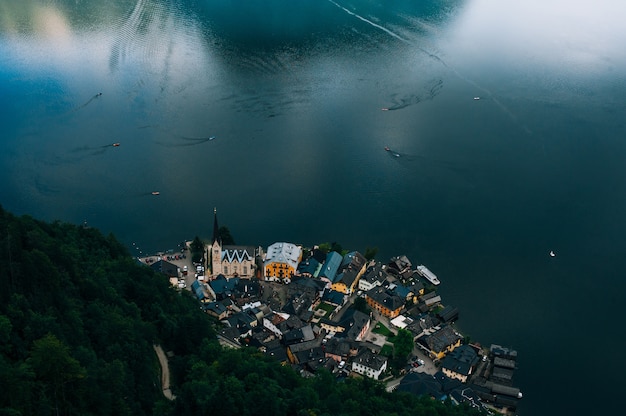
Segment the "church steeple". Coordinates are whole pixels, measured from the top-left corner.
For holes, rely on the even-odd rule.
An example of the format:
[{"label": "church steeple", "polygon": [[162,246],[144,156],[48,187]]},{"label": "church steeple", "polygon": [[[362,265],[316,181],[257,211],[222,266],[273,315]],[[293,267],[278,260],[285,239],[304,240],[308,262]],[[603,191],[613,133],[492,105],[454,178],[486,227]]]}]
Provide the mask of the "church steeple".
[{"label": "church steeple", "polygon": [[218,224],[216,206],[214,209],[214,218],[213,233],[213,237],[212,242],[215,243],[219,238],[219,229]]}]

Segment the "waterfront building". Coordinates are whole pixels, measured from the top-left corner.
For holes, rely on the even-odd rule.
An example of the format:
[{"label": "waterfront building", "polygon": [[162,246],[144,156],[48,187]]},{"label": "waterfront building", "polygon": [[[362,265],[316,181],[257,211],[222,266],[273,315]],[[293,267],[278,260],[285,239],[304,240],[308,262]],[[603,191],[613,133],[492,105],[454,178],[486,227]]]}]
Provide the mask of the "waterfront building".
[{"label": "waterfront building", "polygon": [[462,336],[451,327],[449,326],[445,326],[432,334],[423,336],[418,338],[418,342],[427,349],[429,350],[430,357],[434,359],[442,359],[448,353],[452,352],[453,350],[461,345]]},{"label": "waterfront building", "polygon": [[328,282],[332,284],[336,277],[337,272],[342,262],[343,257],[338,253],[332,250],[326,257],[321,270],[318,276],[323,280]]},{"label": "waterfront building", "polygon": [[264,264],[264,275],[266,281],[282,281],[288,284],[295,273],[302,256],[302,249],[294,244],[285,242],[277,242],[268,247]]},{"label": "waterfront building", "polygon": [[338,273],[331,286],[333,290],[349,295],[352,293],[357,286],[359,280],[365,271],[367,266],[367,261],[364,256],[357,251],[354,251],[347,254],[344,257],[338,271]]},{"label": "waterfront building", "polygon": [[443,374],[450,378],[456,379],[464,383],[466,383],[469,377],[473,372],[476,365],[478,364],[479,360],[477,353],[470,345],[462,345],[454,350],[443,359],[441,367]]},{"label": "waterfront building", "polygon": [[386,282],[389,275],[386,270],[387,266],[383,265],[380,262],[368,267],[358,283],[358,289],[365,292],[370,290],[376,287],[380,287]]}]

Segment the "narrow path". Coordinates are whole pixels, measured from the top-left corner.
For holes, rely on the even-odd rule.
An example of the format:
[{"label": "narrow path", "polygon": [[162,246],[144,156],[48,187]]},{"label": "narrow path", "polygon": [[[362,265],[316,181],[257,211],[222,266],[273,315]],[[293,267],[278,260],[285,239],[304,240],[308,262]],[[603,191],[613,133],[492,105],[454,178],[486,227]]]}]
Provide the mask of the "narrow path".
[{"label": "narrow path", "polygon": [[162,385],[163,393],[166,398],[170,400],[175,400],[176,396],[172,394],[170,387],[170,381],[169,364],[166,356],[161,346],[159,345],[152,345],[158,357],[160,363],[161,369],[161,381]]}]

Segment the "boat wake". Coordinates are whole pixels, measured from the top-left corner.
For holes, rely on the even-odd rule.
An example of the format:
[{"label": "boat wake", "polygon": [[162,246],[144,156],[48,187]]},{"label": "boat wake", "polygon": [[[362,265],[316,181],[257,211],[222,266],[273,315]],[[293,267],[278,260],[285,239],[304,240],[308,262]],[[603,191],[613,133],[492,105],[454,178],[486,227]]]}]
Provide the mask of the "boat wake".
[{"label": "boat wake", "polygon": [[[332,0],[327,0],[331,3],[348,14],[382,31],[392,37],[406,44],[416,48],[430,58],[436,61],[449,70],[460,79],[464,81],[483,93],[487,96],[506,114],[511,118],[514,123],[520,124],[523,130],[528,134],[532,134],[532,131],[525,124],[521,123],[513,112],[494,96],[492,92],[486,88],[480,85],[475,81],[465,76],[453,67],[447,64],[439,55],[435,54],[412,41],[403,37],[381,25],[374,22],[352,11]],[[403,108],[412,104],[408,104],[403,107],[387,107],[381,109],[384,111],[393,110]]]},{"label": "boat wake", "polygon": [[401,94],[392,94],[388,100],[392,103],[390,106],[382,108],[383,111],[393,111],[402,109],[425,101],[434,99],[439,93],[443,87],[443,79],[436,79],[428,83],[424,86],[424,90],[420,93],[400,95]]},{"label": "boat wake", "polygon": [[207,142],[213,141],[218,137],[214,135],[206,137],[197,137],[185,136],[170,132],[169,130],[162,128],[158,126],[148,125],[143,126],[139,126],[138,129],[145,129],[150,128],[155,129],[164,133],[170,137],[170,139],[176,139],[174,140],[169,140],[165,141],[161,140],[155,140],[154,143],[166,147],[184,147],[195,146],[203,144]]},{"label": "boat wake", "polygon": [[96,100],[102,96],[102,93],[100,92],[91,97],[91,98],[82,104],[70,110],[66,113],[63,115],[66,116],[72,114],[79,111],[83,109],[93,102],[95,100]]}]

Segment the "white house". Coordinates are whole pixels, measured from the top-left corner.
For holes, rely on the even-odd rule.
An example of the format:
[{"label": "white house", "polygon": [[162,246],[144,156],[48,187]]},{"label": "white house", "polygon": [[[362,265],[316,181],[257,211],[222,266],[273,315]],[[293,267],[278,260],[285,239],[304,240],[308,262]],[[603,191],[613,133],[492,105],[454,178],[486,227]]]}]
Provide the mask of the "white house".
[{"label": "white house", "polygon": [[379,376],[387,370],[387,361],[386,357],[375,354],[368,350],[365,350],[356,357],[352,363],[352,371],[366,376],[373,379],[378,380]]}]

